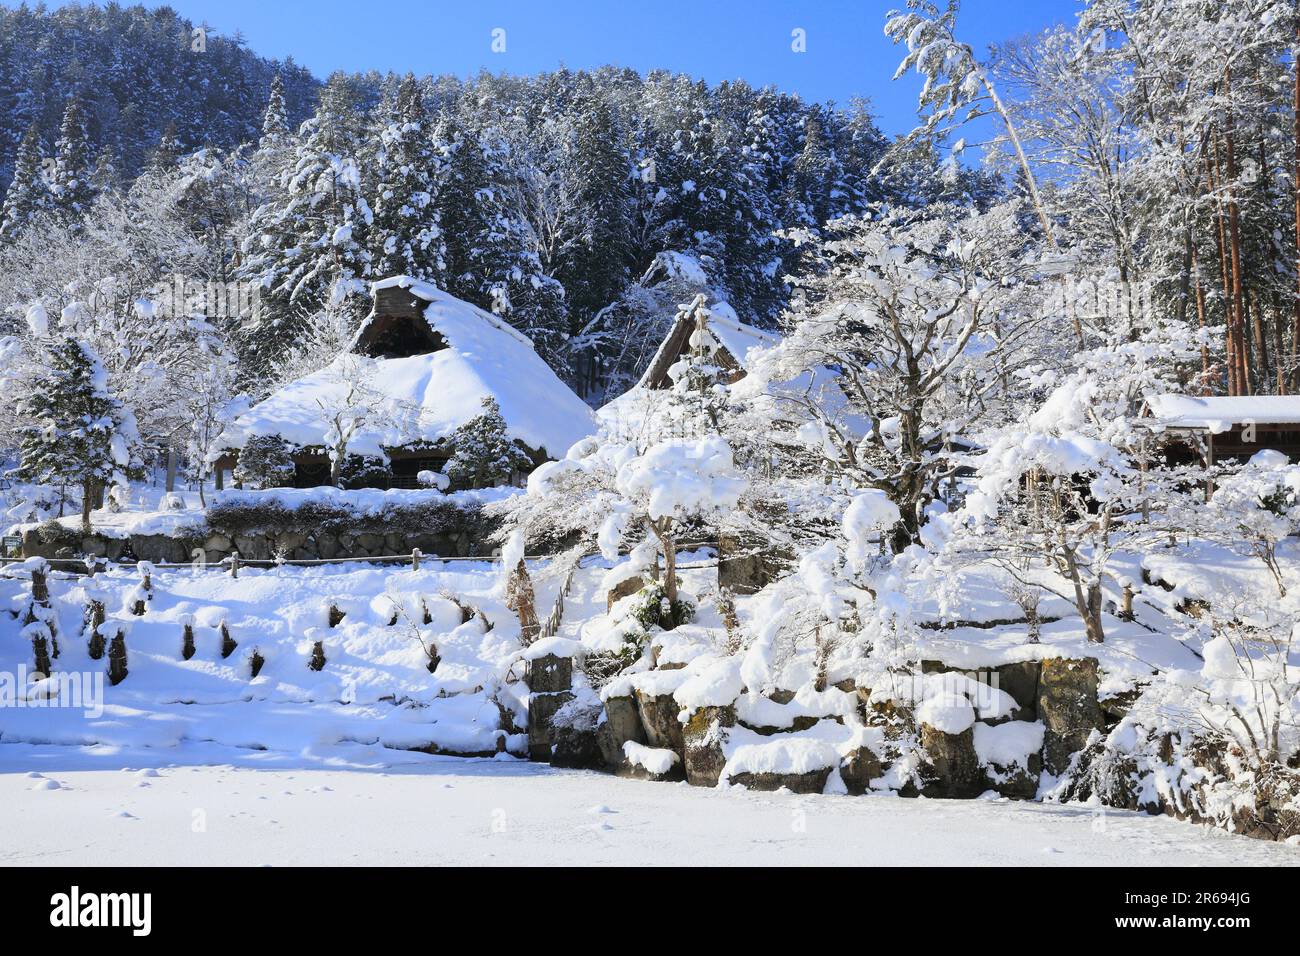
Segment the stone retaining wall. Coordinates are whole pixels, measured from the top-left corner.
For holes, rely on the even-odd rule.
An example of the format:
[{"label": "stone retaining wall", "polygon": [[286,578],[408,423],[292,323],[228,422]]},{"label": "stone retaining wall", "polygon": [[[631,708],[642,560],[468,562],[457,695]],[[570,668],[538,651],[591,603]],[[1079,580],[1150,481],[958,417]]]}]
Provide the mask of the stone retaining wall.
[{"label": "stone retaining wall", "polygon": [[23,534],[23,557],[72,558],[87,555],[118,561],[128,551],[138,560],[160,563],[187,563],[201,558],[210,563],[220,562],[237,551],[243,560],[270,560],[280,557],[293,560],[369,558],[390,555],[410,555],[415,548],[427,556],[462,557],[489,555],[492,547],[485,542],[473,540],[467,532],[436,534],[408,533],[344,533],[301,531],[285,531],[228,535],[212,532],[187,536],[143,535],[116,537],[97,535],[52,541],[44,540],[37,528]]},{"label": "stone retaining wall", "polygon": [[[1097,659],[1046,658],[961,673],[1006,692],[1016,703],[1012,715],[981,721],[959,734],[949,734],[923,723],[915,728],[924,762],[922,786],[906,785],[898,795],[971,799],[991,790],[1013,799],[1037,799],[1041,774],[1076,773],[1092,759],[1099,744],[1094,732],[1107,730],[1118,718],[1098,700],[1099,671]],[[719,783],[726,761],[724,749],[730,729],[737,726],[735,705],[711,706],[686,714],[671,694],[651,695],[637,691],[608,699],[588,730],[565,727],[564,746],[550,747],[556,737],[551,722],[560,701],[567,699],[574,662],[551,657],[530,666],[532,697],[529,732],[533,759],[553,759],[558,765],[590,767],[637,779],[667,781],[684,779],[692,785],[711,787]],[[839,763],[798,774],[736,773],[729,782],[753,789],[821,793],[836,768],[848,794],[864,794],[889,771],[890,759],[868,747],[860,747],[839,759]],[[1238,813],[1227,827],[1253,837],[1282,840],[1300,831],[1300,813],[1282,808],[1300,792],[1300,773],[1272,783],[1249,814]],[[1042,747],[1011,766],[982,765],[974,746],[973,733],[981,725],[993,727],[1020,720],[1041,728]],[[1113,793],[1095,786],[1075,787],[1064,795],[1069,799],[1097,798],[1107,805],[1226,825],[1164,802],[1144,807],[1122,788]],[[647,746],[677,755],[672,771],[656,775],[628,762],[624,744]],[[897,707],[869,703],[869,690],[843,686],[859,696],[861,714],[868,725],[878,724]],[[935,660],[921,663],[924,673],[959,671]],[[788,729],[768,728],[772,737],[799,732],[798,722]],[[581,760],[559,759],[561,749],[583,756]],[[563,675],[558,684],[551,675]]]}]

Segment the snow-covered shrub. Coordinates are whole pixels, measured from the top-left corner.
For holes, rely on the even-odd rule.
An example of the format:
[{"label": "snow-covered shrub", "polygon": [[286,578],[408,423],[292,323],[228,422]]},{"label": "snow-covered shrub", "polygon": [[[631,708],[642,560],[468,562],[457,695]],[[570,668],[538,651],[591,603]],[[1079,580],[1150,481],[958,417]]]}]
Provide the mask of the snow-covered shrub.
[{"label": "snow-covered shrub", "polygon": [[341,487],[345,489],[374,488],[387,488],[389,474],[387,464],[382,458],[372,456],[348,455],[339,467]]},{"label": "snow-covered shrub", "polygon": [[37,529],[37,536],[42,545],[58,547],[79,547],[81,538],[75,532],[60,522],[57,518],[51,517],[42,522]]},{"label": "snow-covered shrub", "polygon": [[270,488],[289,487],[293,485],[295,470],[293,455],[294,447],[278,435],[251,437],[240,451],[233,478],[239,485],[254,488]]},{"label": "snow-covered shrub", "polygon": [[662,583],[655,581],[616,604],[609,620],[605,622],[596,649],[585,654],[582,667],[593,687],[601,686],[614,676],[635,663],[645,654],[654,634],[689,622],[694,619],[697,610],[695,602],[687,595],[680,594],[675,602],[670,603]]},{"label": "snow-covered shrub", "polygon": [[482,413],[457,428],[451,440],[453,452],[445,467],[446,477],[458,488],[482,488],[508,484],[514,472],[527,473],[534,463],[522,447],[508,436],[506,423],[495,398],[488,396],[482,400]]},{"label": "snow-covered shrub", "polygon": [[1285,576],[1276,556],[1279,541],[1300,531],[1300,465],[1292,465],[1283,453],[1267,450],[1257,454],[1237,471],[1220,482],[1210,502],[1210,513],[1219,520],[1214,526],[1229,544],[1243,545],[1266,565],[1282,597],[1287,593]]},{"label": "snow-covered shrub", "polygon": [[421,488],[434,488],[445,491],[450,487],[450,480],[446,475],[430,470],[420,470],[417,475],[417,482]]},{"label": "snow-covered shrub", "polygon": [[1300,671],[1291,660],[1299,619],[1292,613],[1250,624],[1235,615],[1203,619],[1192,626],[1188,641],[1205,640],[1201,671],[1169,670],[1156,676],[1110,733],[1095,733],[1051,795],[1056,799],[1094,801],[1112,806],[1192,816],[1237,832],[1257,832],[1278,840],[1300,833]]}]

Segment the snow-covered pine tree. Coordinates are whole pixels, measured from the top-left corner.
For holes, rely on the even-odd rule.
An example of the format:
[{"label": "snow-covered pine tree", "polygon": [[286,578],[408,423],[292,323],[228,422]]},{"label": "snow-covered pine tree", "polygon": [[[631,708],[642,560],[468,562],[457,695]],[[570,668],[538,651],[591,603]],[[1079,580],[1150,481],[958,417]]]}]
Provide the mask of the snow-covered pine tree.
[{"label": "snow-covered pine tree", "polygon": [[818,228],[832,215],[831,200],[840,172],[837,162],[824,136],[820,117],[811,112],[806,119],[802,149],[792,163],[786,199],[790,224]]},{"label": "snow-covered pine tree", "polygon": [[91,178],[92,186],[97,195],[116,190],[120,185],[120,174],[115,147],[111,144],[106,144],[99,151]]},{"label": "snow-covered pine tree", "polygon": [[746,167],[737,130],[731,130],[714,109],[707,91],[701,87],[675,138],[673,166],[680,183],[673,207],[678,224],[675,241],[679,248],[712,258],[720,265],[731,301],[742,311],[767,316],[775,309],[780,272],[774,233],[781,226],[773,203]]},{"label": "snow-covered pine tree", "polygon": [[577,103],[576,127],[568,174],[573,184],[576,205],[584,226],[563,270],[555,274],[564,283],[573,328],[581,328],[601,308],[613,301],[628,282],[632,242],[632,160],[628,153],[626,138],[611,109],[602,99],[591,95]]},{"label": "snow-covered pine tree", "polygon": [[148,168],[152,171],[165,171],[174,168],[180,160],[183,150],[179,140],[175,123],[169,123],[164,129],[157,144],[151,153],[149,159]]},{"label": "snow-covered pine tree", "polygon": [[409,73],[399,84],[391,114],[380,113],[376,130],[375,167],[377,181],[372,204],[375,219],[367,237],[376,276],[406,275],[444,285],[446,265],[446,245],[443,237],[437,196],[442,176],[442,160],[433,137],[419,82]]},{"label": "snow-covered pine tree", "polygon": [[20,232],[37,212],[47,205],[49,198],[49,188],[43,177],[41,149],[37,127],[32,125],[22,140],[16,161],[14,175],[5,196],[3,206],[0,210],[0,239],[11,239]]},{"label": "snow-covered pine tree", "polygon": [[276,143],[286,139],[290,134],[283,79],[277,74],[272,78],[267,106],[264,115],[261,128],[262,142]]},{"label": "snow-covered pine tree", "polygon": [[80,93],[74,93],[67,101],[56,146],[50,188],[53,207],[66,219],[77,220],[90,208],[95,196],[92,180],[93,171],[90,142],[87,135],[84,107]]},{"label": "snow-covered pine tree", "polygon": [[711,315],[705,294],[698,294],[691,302],[682,306],[675,320],[688,322],[692,329],[688,341],[688,348],[667,372],[672,384],[661,412],[665,420],[660,424],[667,434],[682,437],[702,437],[722,431],[722,419],[728,399],[728,388],[724,381],[724,372],[714,359],[719,343],[707,326]]},{"label": "snow-covered pine tree", "polygon": [[521,446],[508,436],[505,422],[495,397],[489,396],[483,399],[481,413],[457,428],[452,440],[454,450],[444,469],[446,476],[457,486],[464,488],[493,487],[508,483],[514,471],[527,472],[532,468],[533,462]]},{"label": "snow-covered pine tree", "polygon": [[360,149],[357,94],[349,77],[337,72],[323,89],[317,113],[300,128],[291,162],[281,176],[282,191],[256,210],[243,248],[249,257],[241,273],[263,284],[262,318],[244,333],[256,342],[255,351],[267,362],[292,339],[305,317],[328,304],[337,306],[366,291],[366,281],[371,275],[370,258],[365,246],[365,234],[372,220],[357,159]]},{"label": "snow-covered pine tree", "polygon": [[293,447],[282,437],[275,435],[250,437],[240,452],[233,474],[234,481],[241,487],[247,486],[262,489],[291,486],[294,480],[295,468],[293,457]]},{"label": "snow-covered pine tree", "polygon": [[110,392],[107,374],[96,353],[88,344],[69,338],[50,345],[45,366],[30,393],[20,399],[22,411],[30,423],[21,430],[20,464],[16,474],[35,483],[80,485],[82,501],[81,521],[83,533],[91,532],[90,513],[107,482],[123,482],[138,473],[138,438],[133,417]]},{"label": "snow-covered pine tree", "polygon": [[537,252],[537,238],[522,208],[523,202],[510,141],[498,127],[489,126],[473,136],[462,119],[451,119],[436,137],[449,156],[445,187],[440,194],[441,218],[448,249],[448,291],[496,314],[530,337],[538,353],[555,368],[563,368],[567,336],[563,286],[543,270]]}]

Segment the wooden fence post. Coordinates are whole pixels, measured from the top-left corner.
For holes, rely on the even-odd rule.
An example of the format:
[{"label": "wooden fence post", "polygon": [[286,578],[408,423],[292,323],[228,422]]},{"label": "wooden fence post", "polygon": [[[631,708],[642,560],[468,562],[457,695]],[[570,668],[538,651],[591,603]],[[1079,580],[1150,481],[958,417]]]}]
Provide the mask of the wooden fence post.
[{"label": "wooden fence post", "polygon": [[85,614],[88,637],[88,653],[91,659],[99,660],[104,656],[106,642],[105,638],[100,629],[105,624],[106,618],[105,608],[103,602],[97,599],[91,599],[86,608]]},{"label": "wooden fence post", "polygon": [[221,645],[221,657],[224,659],[229,657],[238,646],[237,642],[233,639],[229,632],[227,622],[223,619],[220,624],[220,632],[222,640]]},{"label": "wooden fence post", "polygon": [[127,675],[127,653],[124,635],[120,627],[109,642],[108,651],[108,677],[111,685],[116,685],[122,682]]},{"label": "wooden fence post", "polygon": [[42,561],[40,564],[34,564],[31,569],[32,579],[32,599],[34,603],[47,605],[49,601],[48,578],[47,579],[48,566]]}]

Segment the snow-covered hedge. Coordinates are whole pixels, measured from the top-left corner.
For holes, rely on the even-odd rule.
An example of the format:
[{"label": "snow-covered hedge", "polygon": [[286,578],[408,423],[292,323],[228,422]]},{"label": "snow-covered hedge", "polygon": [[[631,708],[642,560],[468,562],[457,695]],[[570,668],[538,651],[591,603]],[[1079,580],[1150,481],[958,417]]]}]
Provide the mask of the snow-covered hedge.
[{"label": "snow-covered hedge", "polygon": [[502,489],[446,495],[434,490],[343,490],[328,488],[224,492],[205,512],[208,528],[226,535],[309,530],[342,533],[384,533],[398,529],[415,529],[431,534],[465,532],[476,538],[488,535],[495,522],[483,513],[483,504],[509,492]]}]

